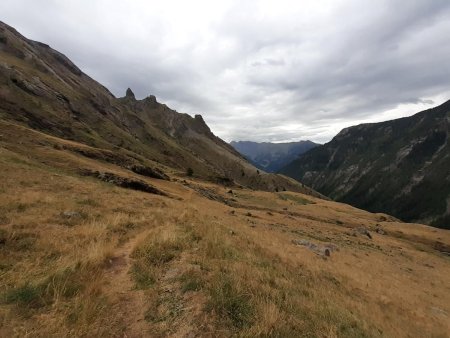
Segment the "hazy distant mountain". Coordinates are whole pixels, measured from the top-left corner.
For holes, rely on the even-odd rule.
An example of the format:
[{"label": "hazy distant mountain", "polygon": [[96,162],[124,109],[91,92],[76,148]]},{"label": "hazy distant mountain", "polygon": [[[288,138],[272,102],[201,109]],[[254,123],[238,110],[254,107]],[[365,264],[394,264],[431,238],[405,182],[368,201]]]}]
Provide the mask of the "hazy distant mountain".
[{"label": "hazy distant mountain", "polygon": [[301,154],[317,146],[319,144],[309,141],[304,141],[285,143],[272,143],[266,142],[260,143],[248,141],[232,141],[230,144],[238,151],[254,164],[255,166],[268,172],[276,172],[283,167],[297,158]]},{"label": "hazy distant mountain", "polygon": [[449,143],[450,101],[437,107],[418,113],[413,116],[380,123],[364,124],[344,129],[328,143],[311,150],[281,170],[285,174],[297,179],[330,197],[373,212],[386,212],[407,221],[422,222],[450,229],[450,147]]}]

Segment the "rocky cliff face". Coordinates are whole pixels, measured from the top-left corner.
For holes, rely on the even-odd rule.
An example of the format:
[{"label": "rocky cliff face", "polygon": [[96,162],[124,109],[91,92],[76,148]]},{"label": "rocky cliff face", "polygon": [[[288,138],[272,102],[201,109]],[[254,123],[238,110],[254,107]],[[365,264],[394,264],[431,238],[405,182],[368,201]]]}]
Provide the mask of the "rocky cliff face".
[{"label": "rocky cliff face", "polygon": [[281,172],[304,182],[320,192],[333,198],[374,212],[387,212],[404,220],[428,223],[439,227],[450,228],[450,147],[449,142],[450,100],[438,107],[418,113],[410,117],[379,123],[358,125],[343,130],[327,144],[311,150],[281,170]]},{"label": "rocky cliff face", "polygon": [[84,143],[93,147],[112,152],[120,158],[130,158],[135,162],[144,162],[148,165],[160,166],[173,173],[184,174],[190,167],[195,176],[209,180],[267,190],[285,189],[299,191],[305,190],[302,186],[290,178],[260,172],[229,145],[213,134],[200,115],[193,117],[186,114],[181,114],[160,103],[151,95],[140,101],[129,88],[123,98],[117,98],[104,87],[85,74],[65,56],[42,43],[27,39],[6,24],[0,22],[0,118],[29,126],[34,129],[63,138]]}]

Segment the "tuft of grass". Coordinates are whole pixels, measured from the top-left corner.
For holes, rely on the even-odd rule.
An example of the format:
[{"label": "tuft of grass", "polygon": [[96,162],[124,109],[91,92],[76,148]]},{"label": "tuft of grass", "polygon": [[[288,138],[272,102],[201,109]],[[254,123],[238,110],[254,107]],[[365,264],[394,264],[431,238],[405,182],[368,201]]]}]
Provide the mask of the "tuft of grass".
[{"label": "tuft of grass", "polygon": [[74,268],[69,268],[59,271],[52,275],[47,278],[44,283],[46,296],[52,303],[58,301],[62,298],[71,298],[76,296],[83,290],[88,279],[92,277],[89,268],[78,266]]},{"label": "tuft of grass", "polygon": [[141,289],[143,290],[148,289],[154,286],[156,282],[156,278],[157,274],[155,267],[147,265],[144,260],[139,260],[133,264],[131,269],[131,273],[135,282],[137,289]]},{"label": "tuft of grass", "polygon": [[9,212],[22,213],[34,206],[33,204],[21,202],[19,201],[9,201],[8,203],[1,206],[0,207],[0,211],[4,214]]},{"label": "tuft of grass", "polygon": [[89,295],[92,297],[78,297],[71,308],[66,317],[67,324],[79,327],[77,328],[89,327],[94,323],[99,313],[104,313],[107,309],[107,303],[105,298],[97,295]]},{"label": "tuft of grass", "polygon": [[175,258],[179,254],[183,247],[181,241],[166,241],[153,238],[150,242],[138,248],[133,252],[132,257],[137,259],[144,260],[147,264],[155,266],[161,266],[169,262]]},{"label": "tuft of grass", "polygon": [[14,232],[10,233],[3,229],[0,232],[0,245],[5,245],[10,252],[23,252],[32,250],[34,247],[38,237],[38,234],[25,232]]},{"label": "tuft of grass", "polygon": [[2,245],[6,244],[7,241],[9,237],[9,232],[4,229],[0,229],[0,245]]},{"label": "tuft of grass", "polygon": [[180,254],[184,247],[184,244],[181,238],[176,235],[175,233],[166,231],[162,233],[154,233],[149,236],[141,243],[137,247],[133,252],[131,256],[135,261],[132,267],[131,272],[135,281],[136,287],[139,289],[147,289],[151,287],[155,284],[157,274],[165,265],[174,259]]},{"label": "tuft of grass", "polygon": [[37,286],[27,282],[22,285],[16,288],[11,289],[7,291],[4,297],[6,303],[8,304],[15,303],[22,306],[26,306],[36,308],[44,306],[45,304],[42,297],[42,286]]},{"label": "tuft of grass", "polygon": [[32,283],[28,281],[18,287],[10,289],[4,294],[4,302],[8,304],[15,303],[23,307],[33,308],[37,308],[56,303],[60,300],[72,298],[80,294],[87,282],[94,278],[95,274],[90,267],[78,265],[74,268],[68,268],[49,276],[41,282],[36,283]]},{"label": "tuft of grass", "polygon": [[4,225],[10,223],[11,219],[10,221],[10,218],[5,215],[0,215],[0,225]]},{"label": "tuft of grass", "polygon": [[232,245],[230,239],[226,237],[227,231],[220,226],[216,224],[210,225],[203,224],[191,229],[192,233],[192,238],[201,239],[200,243],[199,241],[201,251],[207,259],[230,260],[235,260],[239,258],[240,254],[236,247]]},{"label": "tuft of grass", "polygon": [[99,202],[94,199],[90,198],[88,198],[81,200],[77,201],[77,204],[85,206],[98,207],[100,206]]},{"label": "tuft of grass", "polygon": [[181,291],[184,293],[190,291],[198,291],[202,289],[204,285],[204,281],[203,281],[201,272],[198,270],[190,269],[181,275],[180,279],[181,285]]},{"label": "tuft of grass", "polygon": [[210,299],[207,307],[212,310],[220,316],[227,318],[230,323],[237,329],[242,329],[251,325],[255,318],[255,308],[250,295],[243,290],[239,288],[235,280],[229,275],[221,271],[212,281],[209,290]]},{"label": "tuft of grass", "polygon": [[28,205],[23,203],[19,203],[15,206],[15,210],[18,212],[23,212],[30,206]]}]

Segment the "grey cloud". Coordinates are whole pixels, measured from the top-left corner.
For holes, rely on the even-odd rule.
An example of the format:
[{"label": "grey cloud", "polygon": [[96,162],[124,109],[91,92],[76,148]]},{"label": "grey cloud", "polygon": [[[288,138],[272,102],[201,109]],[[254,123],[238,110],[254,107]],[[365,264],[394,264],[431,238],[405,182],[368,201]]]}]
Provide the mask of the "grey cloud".
[{"label": "grey cloud", "polygon": [[302,2],[283,0],[268,2],[230,0],[207,6],[209,2],[193,1],[184,10],[179,8],[185,2],[114,1],[60,1],[4,0],[0,5],[1,19],[32,39],[43,41],[66,54],[87,73],[106,86],[117,96],[123,96],[127,87],[131,87],[139,98],[152,94],[179,112],[202,113],[214,132],[227,140],[284,141],[308,138],[320,142],[328,141],[341,128],[360,122],[379,120],[384,111],[395,110],[393,117],[405,116],[449,98],[450,66],[447,59],[450,54],[450,2],[443,0],[386,1],[325,1],[319,6],[316,1]]}]

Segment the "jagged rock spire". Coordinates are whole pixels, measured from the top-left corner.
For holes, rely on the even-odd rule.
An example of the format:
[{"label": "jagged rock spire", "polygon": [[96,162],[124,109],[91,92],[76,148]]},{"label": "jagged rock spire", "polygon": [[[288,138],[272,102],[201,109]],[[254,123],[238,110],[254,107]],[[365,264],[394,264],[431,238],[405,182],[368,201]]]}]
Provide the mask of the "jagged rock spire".
[{"label": "jagged rock spire", "polygon": [[144,99],[147,100],[145,101],[152,103],[157,103],[156,97],[154,95],[150,95]]},{"label": "jagged rock spire", "polygon": [[198,121],[204,123],[205,123],[203,118],[202,115],[198,114],[197,114],[193,117]]},{"label": "jagged rock spire", "polygon": [[135,100],[135,96],[133,92],[130,88],[127,88],[126,93],[126,97]]}]

